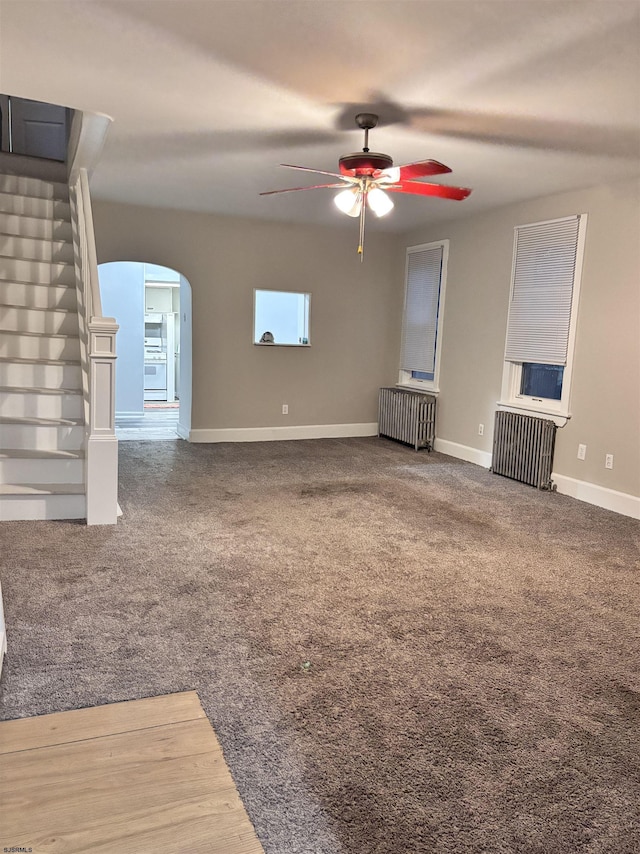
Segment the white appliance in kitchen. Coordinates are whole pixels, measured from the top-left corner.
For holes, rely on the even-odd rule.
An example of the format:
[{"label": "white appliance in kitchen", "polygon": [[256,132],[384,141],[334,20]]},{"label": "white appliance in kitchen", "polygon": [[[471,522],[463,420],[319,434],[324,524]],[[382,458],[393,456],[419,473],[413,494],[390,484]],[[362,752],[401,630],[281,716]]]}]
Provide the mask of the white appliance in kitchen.
[{"label": "white appliance in kitchen", "polygon": [[146,313],[145,317],[144,344],[144,401],[164,401],[173,402],[175,398],[175,313]]}]

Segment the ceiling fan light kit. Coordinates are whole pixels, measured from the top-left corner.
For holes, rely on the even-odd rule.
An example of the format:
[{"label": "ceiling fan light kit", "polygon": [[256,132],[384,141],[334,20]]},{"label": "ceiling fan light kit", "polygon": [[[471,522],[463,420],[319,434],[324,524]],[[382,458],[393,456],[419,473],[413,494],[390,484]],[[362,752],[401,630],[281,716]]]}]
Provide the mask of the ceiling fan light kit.
[{"label": "ceiling fan light kit", "polygon": [[392,157],[383,153],[371,152],[368,147],[368,132],[378,124],[378,116],[372,113],[360,113],[355,117],[356,125],[365,131],[363,151],[339,157],[339,172],[335,173],[282,163],[283,167],[326,175],[338,179],[343,183],[330,183],[265,192],[259,195],[271,195],[310,189],[328,188],[342,190],[334,198],[334,203],[341,212],[351,217],[359,217],[359,238],[358,253],[362,261],[364,256],[364,230],[367,205],[379,218],[393,210],[394,204],[387,192],[432,196],[462,201],[472,193],[470,189],[423,182],[420,178],[451,172],[450,168],[434,160],[421,161],[394,168]]}]

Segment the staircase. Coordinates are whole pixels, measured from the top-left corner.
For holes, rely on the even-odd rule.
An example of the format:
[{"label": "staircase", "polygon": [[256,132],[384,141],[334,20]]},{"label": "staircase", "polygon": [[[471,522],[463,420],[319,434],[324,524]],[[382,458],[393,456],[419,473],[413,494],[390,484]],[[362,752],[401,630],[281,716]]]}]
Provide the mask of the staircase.
[{"label": "staircase", "polygon": [[86,518],[85,461],[85,426],[76,280],[68,186],[35,178],[0,174],[0,521]]}]

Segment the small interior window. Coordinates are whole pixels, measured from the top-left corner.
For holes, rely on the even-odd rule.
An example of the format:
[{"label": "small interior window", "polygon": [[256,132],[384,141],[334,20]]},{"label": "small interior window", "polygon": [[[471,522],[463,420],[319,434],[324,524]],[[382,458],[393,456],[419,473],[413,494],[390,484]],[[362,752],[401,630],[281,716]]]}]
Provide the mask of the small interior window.
[{"label": "small interior window", "polygon": [[273,346],[310,346],[309,325],[310,294],[256,289],[254,305],[254,344]]}]

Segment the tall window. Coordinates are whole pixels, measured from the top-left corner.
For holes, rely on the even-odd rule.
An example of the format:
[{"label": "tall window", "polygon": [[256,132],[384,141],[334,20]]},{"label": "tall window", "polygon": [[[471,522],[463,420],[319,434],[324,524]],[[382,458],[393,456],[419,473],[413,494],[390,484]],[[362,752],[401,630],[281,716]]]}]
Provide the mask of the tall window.
[{"label": "tall window", "polygon": [[573,352],[586,221],[586,214],[522,226],[515,229],[513,272],[510,299],[501,404],[564,417],[568,417]]},{"label": "tall window", "polygon": [[438,391],[438,383],[448,251],[448,241],[433,243],[407,248],[406,269],[405,300],[403,319],[401,360],[399,382],[403,384]]}]

